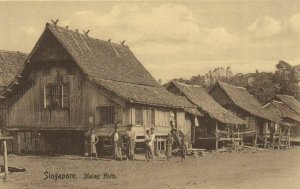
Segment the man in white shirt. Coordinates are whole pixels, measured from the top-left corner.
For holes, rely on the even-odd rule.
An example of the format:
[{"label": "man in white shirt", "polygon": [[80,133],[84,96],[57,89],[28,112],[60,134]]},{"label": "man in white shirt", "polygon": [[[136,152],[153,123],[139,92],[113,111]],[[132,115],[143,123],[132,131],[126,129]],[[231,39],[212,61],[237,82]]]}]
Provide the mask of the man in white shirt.
[{"label": "man in white shirt", "polygon": [[115,160],[120,159],[122,162],[122,153],[120,143],[120,137],[118,132],[118,128],[119,127],[115,126],[115,132],[113,134],[113,159]]}]

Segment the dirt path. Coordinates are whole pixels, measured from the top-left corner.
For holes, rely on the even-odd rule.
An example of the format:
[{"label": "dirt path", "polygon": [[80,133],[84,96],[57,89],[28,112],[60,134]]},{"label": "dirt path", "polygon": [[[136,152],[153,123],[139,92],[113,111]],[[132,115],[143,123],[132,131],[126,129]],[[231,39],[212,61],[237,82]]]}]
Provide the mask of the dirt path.
[{"label": "dirt path", "polygon": [[[0,188],[56,188],[156,188],[224,188],[292,188],[300,188],[300,148],[294,148],[287,151],[275,151],[255,152],[249,151],[229,153],[218,153],[208,154],[203,157],[189,157],[186,161],[182,163],[179,158],[173,158],[169,163],[163,158],[159,158],[157,161],[148,163],[144,161],[142,156],[136,161],[121,162],[102,159],[97,161],[92,161],[86,158],[69,156],[54,158],[27,156],[17,156],[9,155],[9,163],[14,166],[25,167],[28,171],[25,173],[12,174],[9,179],[9,183],[1,183]],[[46,171],[53,173],[76,174],[76,179],[62,180],[45,179],[44,171]],[[84,173],[100,175],[100,179],[84,179]],[[112,178],[102,179],[105,173],[110,176],[115,175],[117,178]]]}]

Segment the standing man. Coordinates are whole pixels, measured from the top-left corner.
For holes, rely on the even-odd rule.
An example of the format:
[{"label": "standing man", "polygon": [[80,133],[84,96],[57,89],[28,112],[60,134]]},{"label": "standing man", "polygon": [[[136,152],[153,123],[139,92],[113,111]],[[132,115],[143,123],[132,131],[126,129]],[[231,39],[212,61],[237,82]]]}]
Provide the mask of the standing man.
[{"label": "standing man", "polygon": [[118,131],[118,127],[119,126],[115,125],[115,132],[113,134],[113,159],[115,160],[120,159],[122,162],[122,155],[121,146],[120,141],[121,143],[120,137]]},{"label": "standing man", "polygon": [[149,156],[150,160],[154,161],[154,143],[155,137],[154,128],[151,128],[150,130],[149,143],[148,141],[149,152]]},{"label": "standing man", "polygon": [[91,159],[93,159],[93,156],[94,154],[97,161],[97,155],[96,144],[98,143],[99,139],[95,134],[95,130],[93,129],[91,129],[90,141],[91,147]]},{"label": "standing man", "polygon": [[149,154],[150,154],[149,150],[150,151],[148,143],[149,143],[150,139],[150,132],[147,128],[145,136],[145,156],[147,161],[151,160],[150,159]]},{"label": "standing man", "polygon": [[134,125],[130,124],[129,126],[129,130],[127,132],[126,130],[127,142],[127,158],[133,160],[134,157],[135,143],[136,136],[134,131],[132,130],[132,126]]}]

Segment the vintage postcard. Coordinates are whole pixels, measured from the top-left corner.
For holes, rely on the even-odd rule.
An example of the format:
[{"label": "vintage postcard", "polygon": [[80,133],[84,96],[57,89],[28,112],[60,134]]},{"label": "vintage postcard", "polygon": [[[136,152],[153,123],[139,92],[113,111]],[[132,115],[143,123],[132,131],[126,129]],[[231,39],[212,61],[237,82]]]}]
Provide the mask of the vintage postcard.
[{"label": "vintage postcard", "polygon": [[170,188],[255,189],[282,188],[293,189],[300,188],[300,38],[300,1],[252,1],[248,0],[190,1],[162,1],[0,1],[0,189],[34,188],[39,189],[58,188],[82,189],[105,188],[137,189],[144,188],[158,189]]}]

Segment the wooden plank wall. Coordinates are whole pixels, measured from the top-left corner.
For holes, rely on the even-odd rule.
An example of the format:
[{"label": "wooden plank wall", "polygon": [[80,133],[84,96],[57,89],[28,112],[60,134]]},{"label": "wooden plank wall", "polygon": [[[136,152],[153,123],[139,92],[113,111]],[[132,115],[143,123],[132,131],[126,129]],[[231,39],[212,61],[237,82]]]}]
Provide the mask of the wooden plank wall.
[{"label": "wooden plank wall", "polygon": [[[85,80],[78,69],[74,69],[72,74],[67,73],[65,64],[69,62],[64,62],[60,64],[56,62],[48,75],[43,75],[41,67],[33,70],[30,76],[34,81],[34,85],[29,89],[10,107],[6,122],[8,127],[27,128],[66,128],[86,128],[90,126],[89,121],[89,117],[93,117],[94,121],[98,119],[99,113],[96,111],[98,106],[115,106],[120,108],[122,113],[122,124],[126,126],[131,123],[135,126],[135,109],[137,105],[132,105],[125,103],[125,101],[116,96],[109,94],[90,82]],[[145,129],[150,129],[154,125],[150,125],[148,120],[147,111],[150,107],[155,109],[155,125],[157,132],[166,135],[170,130],[170,112],[172,111],[176,112],[177,126],[185,133],[190,133],[190,120],[186,119],[184,112],[170,108],[160,108],[151,106],[139,105],[143,110],[143,122],[142,126],[136,126],[136,130],[144,136]],[[57,78],[58,72],[62,79],[63,83],[69,84],[69,108],[65,109],[52,110],[44,108],[44,86],[57,82]]]},{"label": "wooden plank wall", "polygon": [[[103,105],[112,105],[116,106],[117,104],[104,95],[97,89],[83,79],[78,70],[74,70],[74,75],[66,74],[65,66],[61,66],[56,66],[52,68],[49,75],[43,75],[40,69],[34,70],[31,76],[34,80],[34,85],[28,90],[8,108],[8,114],[4,122],[9,127],[57,127],[84,127],[88,125],[88,117],[91,116],[96,117],[96,107]],[[57,82],[57,73],[61,73],[63,82],[69,84],[69,108],[65,109],[50,110],[44,108],[44,86]]]}]

